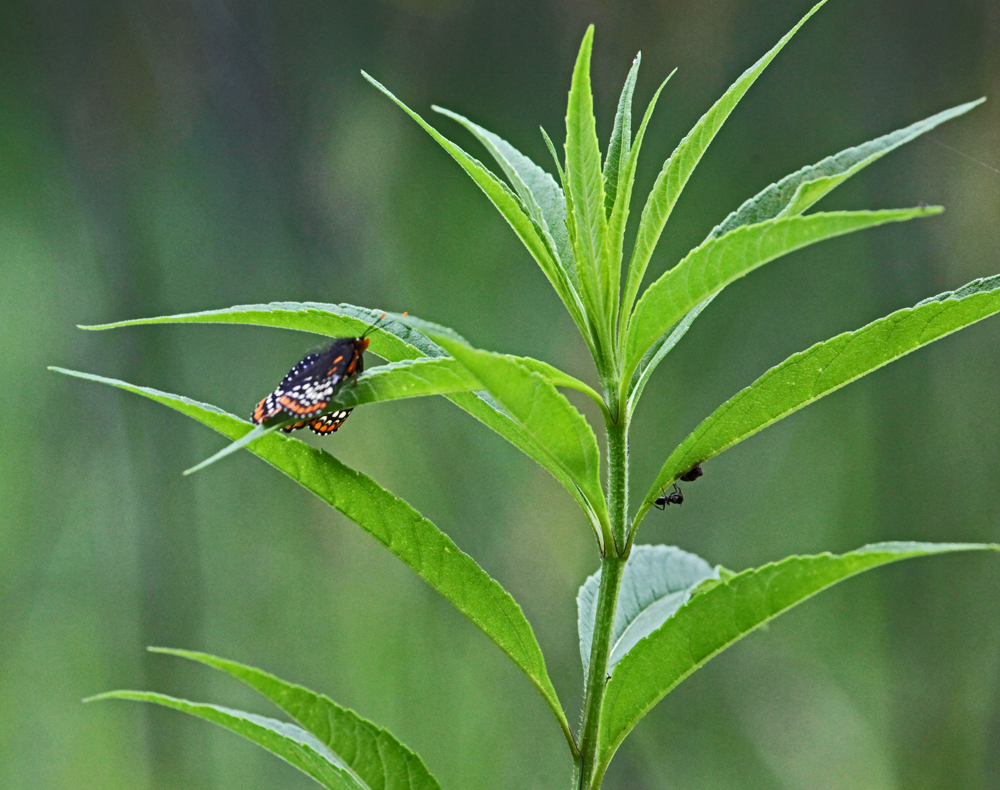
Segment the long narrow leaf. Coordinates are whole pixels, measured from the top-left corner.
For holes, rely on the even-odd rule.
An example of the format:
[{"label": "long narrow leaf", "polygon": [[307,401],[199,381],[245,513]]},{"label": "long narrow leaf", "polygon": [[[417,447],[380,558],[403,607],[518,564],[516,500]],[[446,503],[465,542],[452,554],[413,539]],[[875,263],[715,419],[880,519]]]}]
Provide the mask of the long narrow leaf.
[{"label": "long narrow leaf", "polygon": [[643,356],[664,333],[678,322],[692,309],[730,283],[757,268],[790,252],[830,238],[891,222],[899,222],[940,213],[939,206],[913,209],[818,213],[799,217],[781,218],[739,228],[721,237],[709,239],[690,253],[649,287],[637,304],[627,333],[625,372],[627,378],[636,370]]},{"label": "long narrow leaf", "polygon": [[524,366],[517,358],[479,350],[437,335],[435,340],[471,371],[555,464],[562,468],[587,499],[602,528],[597,535],[599,542],[607,535],[608,519],[606,504],[600,482],[600,456],[596,436],[584,417],[555,387],[548,378]]},{"label": "long narrow leaf", "polygon": [[193,660],[222,671],[256,690],[290,716],[344,762],[368,787],[389,790],[439,790],[439,785],[419,757],[404,745],[387,730],[379,727],[350,710],[338,705],[328,698],[301,686],[289,683],[259,669],[204,653],[164,648],[150,648],[150,651]]},{"label": "long narrow leaf", "polygon": [[665,225],[684,187],[710,144],[730,114],[758,77],[799,29],[827,0],[822,0],[809,11],[789,33],[749,69],[745,71],[697,123],[669,157],[657,178],[643,210],[630,263],[622,309],[627,316],[636,297],[650,259]]},{"label": "long narrow leaf", "polygon": [[631,146],[631,127],[633,95],[641,59],[641,51],[635,57],[622,89],[605,160],[604,175],[605,209],[609,217],[614,207],[619,190],[620,178],[624,173]]},{"label": "long narrow leaf", "polygon": [[[359,335],[371,326],[381,315],[381,311],[345,304],[299,303],[282,302],[278,303],[239,306],[218,310],[130,320],[81,328],[95,330],[150,324],[185,323],[219,323],[266,326],[320,334],[334,337]],[[515,446],[550,472],[571,494],[588,516],[593,515],[586,500],[566,473],[549,459],[525,431],[515,422],[488,395],[456,392],[444,396]],[[393,314],[388,320],[383,319],[370,333],[372,351],[391,362],[426,357],[439,357],[448,353],[426,336],[427,331],[444,335],[457,342],[466,343],[454,330],[413,317]],[[571,384],[563,378],[557,386],[574,386],[582,391],[591,389],[581,382]],[[593,516],[591,524],[600,532],[600,525]]]},{"label": "long narrow leaf", "polygon": [[529,215],[540,228],[572,282],[576,279],[575,260],[566,225],[566,200],[562,189],[552,176],[502,138],[454,112],[434,105],[434,110],[458,122],[478,139],[499,164],[527,209]]},{"label": "long narrow leaf", "polygon": [[989,544],[940,544],[895,542],[869,545],[843,555],[795,556],[732,576],[714,584],[708,583],[659,628],[632,648],[617,665],[608,684],[601,716],[599,774],[603,772],[622,740],[641,718],[664,696],[684,679],[720,652],[765,623],[815,594],[855,574],[898,560],[940,553],[979,550],[998,550],[1000,546]]},{"label": "long narrow leaf", "polygon": [[566,175],[568,179],[576,237],[576,254],[578,275],[584,295],[584,300],[592,319],[606,339],[608,311],[608,276],[597,268],[604,258],[607,230],[601,158],[596,130],[590,75],[590,65],[594,28],[592,24],[585,33],[574,69],[568,103],[566,121]]},{"label": "long narrow leaf", "polygon": [[87,700],[123,699],[153,703],[178,710],[217,724],[261,746],[300,770],[330,790],[377,790],[372,786],[362,781],[347,764],[311,734],[298,726],[271,718],[210,704],[196,703],[152,692],[114,691],[92,697]]},{"label": "long narrow leaf", "polygon": [[911,308],[904,308],[852,332],[844,333],[788,358],[731,398],[708,417],[677,447],[665,463],[636,515],[636,525],[660,491],[693,466],[716,455],[797,410],[898,358],[938,339],[1000,311],[1000,279],[999,275],[974,281],[956,291],[946,292],[921,302]]},{"label": "long narrow leaf", "polygon": [[710,238],[715,238],[743,225],[754,224],[780,216],[794,216],[802,213],[843,182],[887,154],[945,122],[961,116],[986,100],[980,99],[953,107],[910,125],[857,146],[851,147],[792,173],[766,188],[745,202],[711,231]]},{"label": "long narrow leaf", "polygon": [[[345,383],[319,415],[379,402],[417,397],[475,391],[482,387],[478,380],[453,358],[439,357],[400,361],[368,369],[353,382]],[[200,470],[240,449],[267,431],[289,424],[298,422],[299,418],[283,414],[283,418],[265,429],[262,425],[184,473],[189,474]]]},{"label": "long narrow leaf", "polygon": [[[403,500],[399,499],[362,473],[351,469],[327,453],[287,436],[271,433],[250,444],[247,449],[299,483],[359,525],[394,554],[465,615],[522,669],[546,699],[570,743],[572,739],[569,726],[546,670],[544,658],[527,618],[513,598],[470,557],[458,549],[453,541]],[[57,372],[109,385],[138,394],[179,411],[235,441],[249,431],[252,425],[215,407],[172,394],[96,375],[55,368]]]},{"label": "long narrow leaf", "polygon": [[507,221],[532,255],[572,315],[576,309],[575,299],[565,271],[556,263],[540,231],[511,190],[478,161],[438,132],[419,115],[409,108],[380,83],[366,73],[361,72],[366,79],[395,103],[415,121],[440,145],[448,152],[482,190]]},{"label": "long narrow leaf", "polygon": [[[984,101],[980,99],[951,108],[904,128],[857,146],[846,149],[815,164],[800,169],[766,188],[748,200],[712,230],[706,240],[719,237],[741,226],[759,223],[782,216],[794,216],[802,213],[848,178],[892,151],[947,121],[964,114]],[[697,317],[715,297],[714,295],[695,307],[654,345],[655,353],[647,352],[633,377],[629,392],[630,410],[634,407],[646,383],[658,364],[686,333]]]}]

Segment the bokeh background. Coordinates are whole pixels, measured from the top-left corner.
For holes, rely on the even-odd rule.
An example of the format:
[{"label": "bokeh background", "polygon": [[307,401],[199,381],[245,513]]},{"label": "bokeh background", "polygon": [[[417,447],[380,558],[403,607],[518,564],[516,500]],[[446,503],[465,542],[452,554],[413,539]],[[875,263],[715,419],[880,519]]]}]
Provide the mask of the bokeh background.
[{"label": "bokeh background", "polygon": [[[533,687],[479,631],[354,525],[247,453],[186,479],[179,472],[223,445],[219,437],[152,402],[45,371],[53,363],[178,392],[244,414],[319,338],[257,327],[166,326],[87,334],[74,325],[275,300],[342,301],[411,313],[452,326],[480,346],[541,357],[594,381],[583,344],[535,264],[475,186],[430,139],[358,75],[363,67],[423,113],[434,102],[466,114],[546,163],[539,123],[560,142],[572,61],[586,24],[596,22],[595,87],[600,136],[606,140],[621,83],[636,50],[644,51],[637,104],[677,65],[646,140],[636,193],[640,201],[672,147],[721,92],[807,10],[810,0],[757,3],[746,0],[278,2],[2,1],[0,18],[0,395],[8,410],[0,430],[0,787],[122,790],[308,788],[311,780],[238,737],[180,714],[124,702],[81,705],[81,697],[117,687],[149,688],[269,713],[267,706],[209,670],[143,651],[150,644],[202,649],[252,664],[325,692],[390,730],[424,757],[445,788],[565,788],[569,766],[560,733]],[[791,255],[727,289],[658,372],[638,413],[632,450],[637,496],[674,445],[720,402],[792,352],[1000,267],[1000,161],[1000,7],[995,0],[831,0],[766,71],[717,138],[682,199],[650,271],[660,273],[746,197],[795,168],[982,94],[988,104],[874,165],[828,198],[821,207],[948,206],[944,217],[869,231]],[[904,563],[854,579],[806,604],[707,665],[654,710],[619,751],[608,788],[875,790],[1000,787],[1000,559],[958,556]],[[843,551],[874,540],[1000,540],[1000,320],[994,318],[919,352],[809,408],[710,462],[681,507],[648,517],[641,541],[675,543],[736,570],[796,552]],[[575,590],[598,565],[591,531],[559,486],[527,459],[442,399],[420,399],[360,409],[324,447],[416,505],[515,595],[535,627],[563,702],[577,720],[582,682],[575,628]],[[438,117],[436,125],[480,155],[461,129]]]}]

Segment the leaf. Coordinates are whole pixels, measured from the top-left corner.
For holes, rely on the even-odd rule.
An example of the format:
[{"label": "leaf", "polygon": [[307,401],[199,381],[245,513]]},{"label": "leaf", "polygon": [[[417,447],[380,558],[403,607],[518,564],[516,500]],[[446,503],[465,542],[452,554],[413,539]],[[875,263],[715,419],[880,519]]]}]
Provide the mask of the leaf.
[{"label": "leaf", "polygon": [[866,570],[898,560],[939,553],[978,550],[998,550],[1000,546],[992,544],[940,544],[893,542],[868,545],[844,555],[822,554],[810,556],[794,556],[705,585],[658,629],[637,644],[617,665],[608,684],[601,716],[599,777],[626,735],[653,706],[683,680],[717,654],[754,630],[802,601],[842,580]]},{"label": "leaf", "polygon": [[[331,398],[327,407],[314,416],[373,403],[406,398],[474,391],[481,388],[481,383],[453,358],[440,357],[401,361],[369,369],[360,374],[354,383],[348,382]],[[280,420],[267,423],[267,427],[260,426],[184,473],[190,474],[200,470],[240,449],[263,434],[286,425],[299,422],[300,418],[284,414]]]},{"label": "leaf", "polygon": [[788,34],[783,37],[771,50],[740,76],[718,101],[699,120],[666,161],[651,190],[642,213],[630,264],[622,310],[627,315],[637,294],[650,259],[665,225],[684,187],[710,144],[730,114],[761,73],[801,27],[827,0],[822,0],[811,9]]},{"label": "leaf", "polygon": [[[747,201],[712,230],[706,240],[719,237],[741,226],[755,224],[781,216],[794,216],[800,214],[847,179],[893,150],[946,121],[964,114],[985,100],[980,99],[944,111],[904,128],[858,146],[846,149],[813,165],[805,167],[769,186]],[[694,320],[716,296],[718,292],[694,308],[679,322],[662,336],[644,357],[632,378],[629,393],[629,409],[633,410],[645,385],[655,368],[690,328]]]},{"label": "leaf", "polygon": [[[381,315],[382,311],[345,304],[298,303],[283,302],[277,303],[239,306],[218,310],[124,321],[80,328],[98,330],[148,324],[187,323],[226,323],[275,327],[334,336],[358,336]],[[452,329],[408,315],[391,314],[388,320],[383,320],[369,335],[373,352],[392,362],[429,356],[440,357],[448,353],[426,336],[427,332],[444,335],[458,342],[468,343]],[[506,415],[492,397],[485,393],[453,393],[445,397],[467,412],[548,470],[573,496],[583,510],[591,516],[588,503],[565,472],[550,461],[524,430]],[[600,532],[600,525],[594,516],[593,525]]]},{"label": "leaf", "polygon": [[780,216],[792,216],[800,214],[846,180],[885,155],[945,122],[960,116],[982,103],[986,99],[979,99],[943,111],[913,124],[857,146],[846,149],[782,178],[742,204],[711,232],[710,238],[716,238],[742,225],[754,224]]},{"label": "leaf", "polygon": [[904,308],[852,332],[846,332],[792,356],[768,371],[719,407],[695,429],[667,459],[636,516],[635,525],[650,507],[656,494],[693,466],[718,454],[795,411],[898,358],[927,344],[1000,311],[1000,274],[994,277],[976,280],[959,289],[927,299],[910,308]]},{"label": "leaf", "polygon": [[87,702],[109,699],[124,699],[149,702],[182,711],[217,724],[263,747],[308,775],[323,786],[332,790],[374,790],[371,786],[360,780],[342,760],[313,736],[301,728],[275,719],[215,705],[196,703],[152,692],[114,691],[88,698]]},{"label": "leaf", "polygon": [[[630,210],[631,199],[638,159],[646,130],[660,95],[667,83],[676,72],[676,68],[659,86],[648,104],[623,170],[619,177],[619,186],[614,207],[609,218],[608,247],[610,259],[618,262],[619,266],[623,256],[624,237]],[[619,336],[623,338],[622,323],[629,313],[627,308],[621,310],[618,319]],[[631,308],[631,298],[627,304]]]},{"label": "leaf", "polygon": [[609,524],[606,504],[600,482],[600,457],[596,436],[583,415],[559,392],[548,378],[526,367],[517,358],[473,348],[436,335],[435,340],[471,371],[525,431],[551,462],[562,469],[583,494],[602,528],[598,533],[599,541],[608,534],[603,528]]},{"label": "leaf", "polygon": [[781,218],[738,228],[723,236],[706,240],[650,286],[636,305],[627,333],[625,375],[626,379],[632,375],[644,355],[657,340],[693,308],[732,282],[762,265],[790,252],[830,238],[887,223],[905,221],[942,212],[938,206],[912,209],[815,213],[808,216]]},{"label": "leaf", "polygon": [[[704,581],[719,578],[719,572],[698,556],[672,546],[639,545],[633,547],[626,563],[622,579],[614,624],[608,670],[612,669],[637,642],[656,629],[682,605],[689,599],[693,591]],[[601,573],[600,569],[581,586],[577,598],[580,647],[585,677],[589,677],[589,666]]]},{"label": "leaf", "polygon": [[566,225],[566,201],[562,189],[551,175],[500,137],[456,113],[434,105],[434,110],[460,123],[480,141],[502,168],[525,206],[529,215],[541,229],[544,235],[572,282],[576,279],[575,260]]},{"label": "leaf", "polygon": [[604,172],[605,209],[609,218],[614,207],[619,189],[620,178],[624,174],[631,146],[631,119],[633,95],[641,59],[641,51],[636,56],[625,81],[619,101],[605,162]]},{"label": "leaf", "polygon": [[591,24],[583,38],[573,74],[567,109],[566,124],[566,172],[572,204],[577,266],[585,302],[592,319],[604,335],[609,314],[607,273],[597,269],[603,259],[607,234],[607,221],[599,145],[596,130],[590,76],[590,62],[594,30]]},{"label": "leaf", "polygon": [[[247,449],[337,509],[380,542],[479,627],[531,680],[549,704],[570,743],[572,735],[545,666],[545,661],[532,629],[516,601],[470,557],[456,547],[453,541],[403,500],[390,493],[367,476],[344,465],[328,453],[281,434],[271,433],[248,445]],[[71,376],[114,386],[164,404],[235,440],[249,431],[252,425],[213,406],[176,395],[104,377],[58,368],[49,368]]]},{"label": "leaf", "polygon": [[579,314],[577,301],[564,269],[557,264],[547,245],[539,228],[535,225],[523,206],[509,188],[480,163],[455,144],[443,136],[371,76],[362,71],[362,76],[394,102],[426,131],[469,175],[482,190],[507,221],[535,259],[581,330],[586,326],[584,316]]},{"label": "leaf", "polygon": [[397,361],[425,356],[443,356],[445,352],[422,333],[401,322],[401,315],[386,313],[386,318],[372,328],[385,311],[361,307],[344,303],[334,304],[307,302],[275,302],[267,304],[240,305],[222,309],[130,320],[78,327],[87,330],[102,330],[142,325],[188,323],[232,324],[264,326],[289,329],[332,337],[359,337],[370,328],[370,351],[390,361]]},{"label": "leaf", "polygon": [[204,653],[164,648],[148,648],[152,652],[187,658],[220,670],[253,688],[289,715],[348,766],[366,787],[394,790],[439,790],[439,785],[419,757],[394,737],[388,730],[379,727],[350,710],[338,705],[328,698],[301,686],[289,683],[258,669]]}]

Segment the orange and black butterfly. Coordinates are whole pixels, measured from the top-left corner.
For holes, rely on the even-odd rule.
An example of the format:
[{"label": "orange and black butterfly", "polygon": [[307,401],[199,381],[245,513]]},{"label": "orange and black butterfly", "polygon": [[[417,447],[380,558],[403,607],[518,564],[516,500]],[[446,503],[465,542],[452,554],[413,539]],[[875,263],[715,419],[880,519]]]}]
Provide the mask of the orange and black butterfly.
[{"label": "orange and black butterfly", "polygon": [[348,378],[355,378],[363,371],[364,363],[363,355],[369,344],[368,331],[360,337],[337,338],[326,351],[310,354],[292,368],[274,391],[259,402],[253,411],[251,421],[258,425],[284,412],[304,419],[280,428],[285,433],[307,426],[315,433],[322,435],[336,432],[353,409],[343,409],[316,417],[323,410]]}]

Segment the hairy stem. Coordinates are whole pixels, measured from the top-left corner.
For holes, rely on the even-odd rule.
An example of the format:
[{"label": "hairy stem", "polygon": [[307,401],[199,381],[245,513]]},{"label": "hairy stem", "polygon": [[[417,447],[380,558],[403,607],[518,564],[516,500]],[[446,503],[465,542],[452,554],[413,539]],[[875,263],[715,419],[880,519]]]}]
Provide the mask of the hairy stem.
[{"label": "hairy stem", "polygon": [[627,419],[619,419],[617,425],[608,419],[609,492],[609,513],[614,541],[612,545],[607,545],[601,567],[601,575],[585,697],[580,746],[583,759],[580,790],[595,790],[600,786],[601,774],[598,767],[600,715],[607,681],[607,668],[611,647],[616,609],[626,557],[618,554],[618,546],[624,550],[627,507],[628,452],[627,447]]}]

